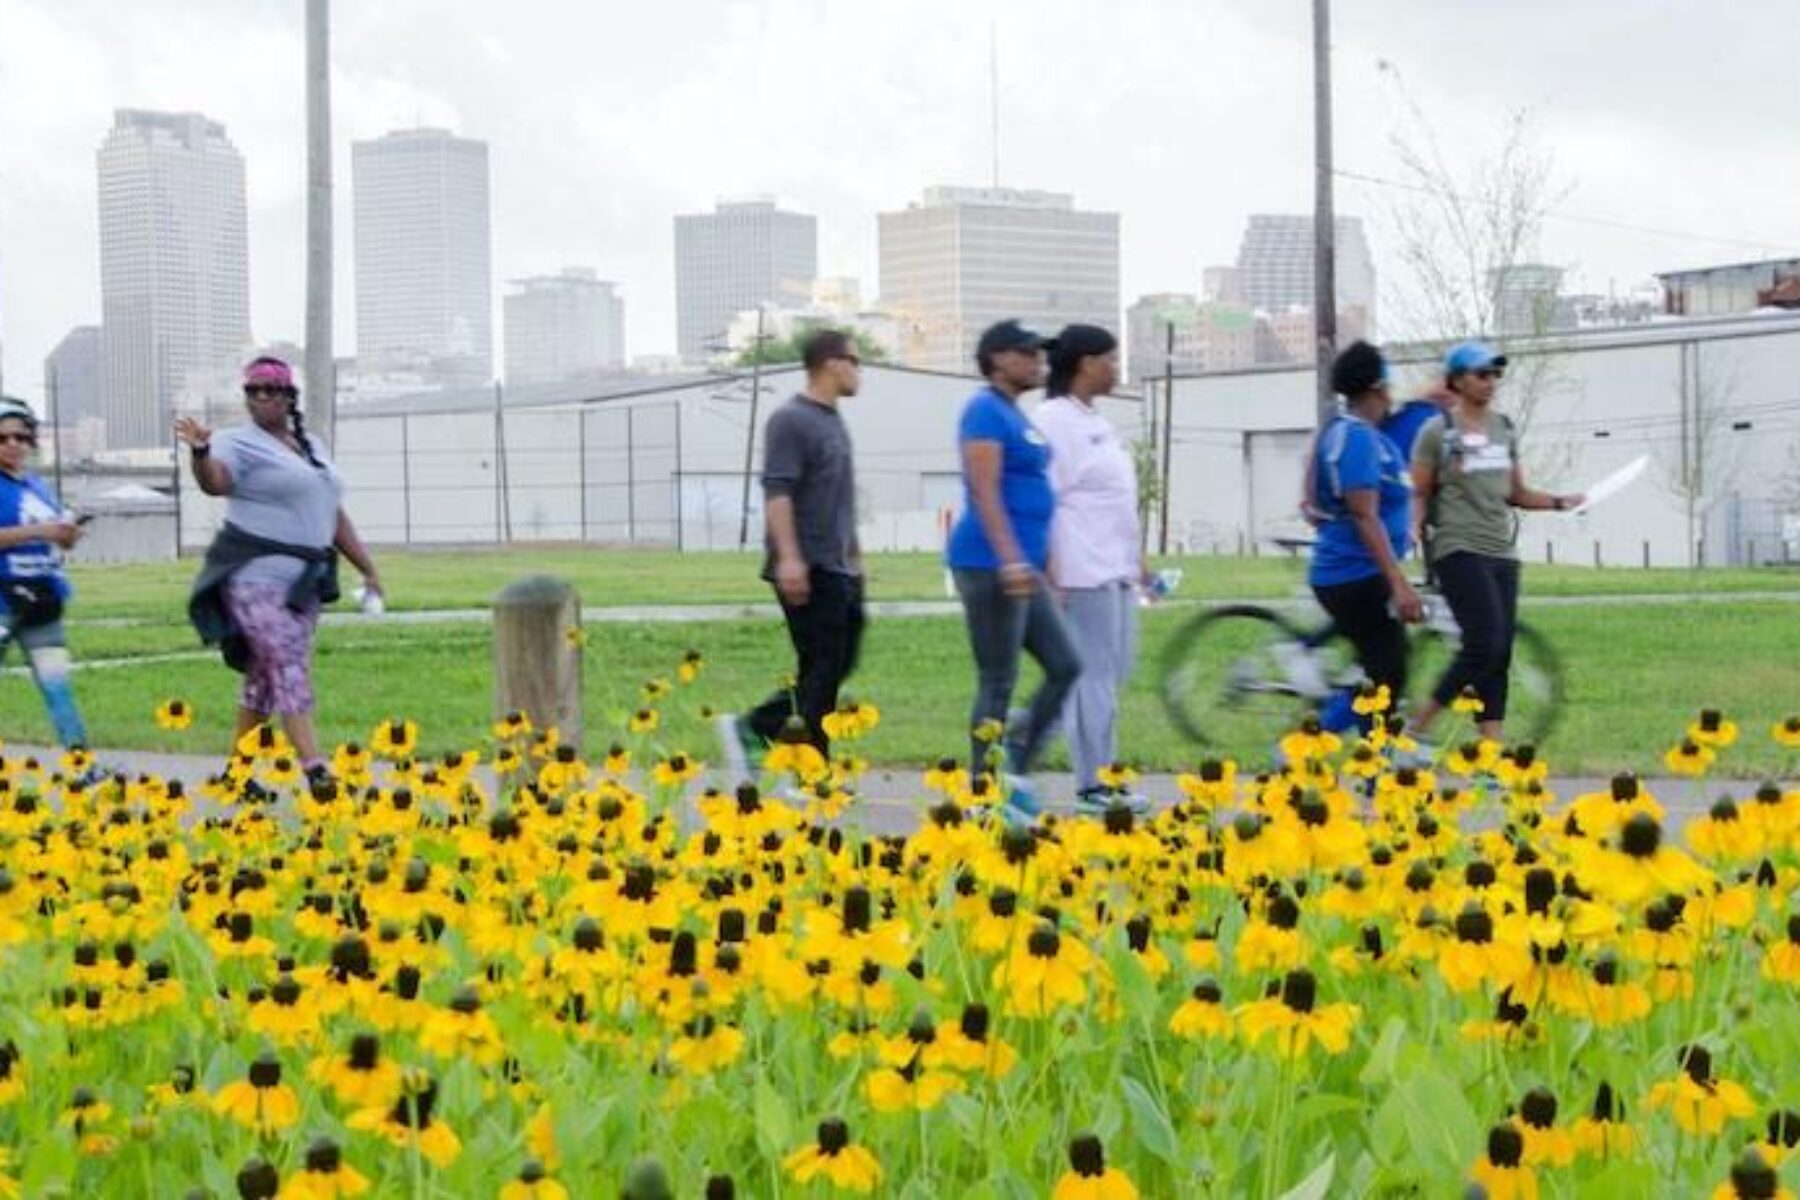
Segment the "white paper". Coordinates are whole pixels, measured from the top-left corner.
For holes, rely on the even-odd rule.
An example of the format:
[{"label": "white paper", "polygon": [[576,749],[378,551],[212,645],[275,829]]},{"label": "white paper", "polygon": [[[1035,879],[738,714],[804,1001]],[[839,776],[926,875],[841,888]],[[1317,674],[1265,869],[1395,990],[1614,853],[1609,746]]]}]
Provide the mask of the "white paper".
[{"label": "white paper", "polygon": [[1582,515],[1594,506],[1624,490],[1640,476],[1648,466],[1649,459],[1647,455],[1641,455],[1628,464],[1598,481],[1586,490],[1583,503],[1569,511],[1569,515]]}]

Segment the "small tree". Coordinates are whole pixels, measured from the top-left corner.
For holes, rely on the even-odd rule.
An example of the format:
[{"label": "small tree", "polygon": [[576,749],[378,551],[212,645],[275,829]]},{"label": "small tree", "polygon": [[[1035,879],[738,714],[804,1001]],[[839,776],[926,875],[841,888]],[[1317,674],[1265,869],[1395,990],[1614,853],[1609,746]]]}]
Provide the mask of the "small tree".
[{"label": "small tree", "polygon": [[[832,326],[826,320],[803,320],[796,322],[792,335],[784,338],[765,338],[760,346],[753,346],[739,353],[734,362],[739,367],[784,365],[801,362],[803,342],[815,332]],[[851,338],[860,357],[867,362],[885,362],[887,356],[884,348],[864,330],[845,330]]]},{"label": "small tree", "polygon": [[1145,436],[1132,443],[1131,451],[1137,477],[1137,509],[1140,522],[1140,554],[1148,555],[1152,515],[1159,512],[1166,485],[1161,473],[1156,442]]}]

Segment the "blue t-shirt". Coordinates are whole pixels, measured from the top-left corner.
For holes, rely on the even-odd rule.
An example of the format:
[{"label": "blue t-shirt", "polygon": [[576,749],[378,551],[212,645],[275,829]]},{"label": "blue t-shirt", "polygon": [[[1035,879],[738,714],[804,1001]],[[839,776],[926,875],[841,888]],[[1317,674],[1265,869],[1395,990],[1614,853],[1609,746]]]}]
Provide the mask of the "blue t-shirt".
[{"label": "blue t-shirt", "polygon": [[1410,463],[1413,446],[1424,425],[1445,410],[1440,405],[1428,398],[1415,398],[1387,415],[1381,422],[1380,431],[1391,439],[1400,452],[1404,461]]},{"label": "blue t-shirt", "polygon": [[[998,442],[1002,449],[1000,497],[1022,552],[1039,571],[1047,566],[1049,528],[1056,504],[1048,473],[1050,445],[1015,403],[991,386],[976,393],[966,405],[959,422],[959,451],[971,441]],[[980,523],[965,473],[963,512],[948,537],[946,561],[954,569],[997,569],[1001,564]]]},{"label": "blue t-shirt", "polygon": [[1378,489],[1378,514],[1396,558],[1404,558],[1409,546],[1411,489],[1407,460],[1390,437],[1354,416],[1339,415],[1320,437],[1315,453],[1314,504],[1329,518],[1318,528],[1308,580],[1315,586],[1333,586],[1380,575],[1380,564],[1359,535],[1343,495],[1352,490]]},{"label": "blue t-shirt", "polygon": [[[61,517],[63,510],[45,483],[32,474],[18,479],[0,471],[0,527],[14,527],[54,521]],[[46,540],[13,545],[0,551],[0,579],[49,579],[63,600],[70,598],[71,590],[62,569],[62,554],[56,546]]]}]

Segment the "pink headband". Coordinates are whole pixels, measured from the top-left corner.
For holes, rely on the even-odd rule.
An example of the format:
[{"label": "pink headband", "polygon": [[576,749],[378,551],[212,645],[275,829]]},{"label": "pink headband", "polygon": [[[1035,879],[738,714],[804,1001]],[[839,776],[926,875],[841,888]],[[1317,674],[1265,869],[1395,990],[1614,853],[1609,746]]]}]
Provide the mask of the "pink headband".
[{"label": "pink headband", "polygon": [[247,387],[253,385],[270,386],[292,390],[295,386],[292,370],[287,364],[277,361],[265,360],[252,363],[244,370],[243,385]]}]

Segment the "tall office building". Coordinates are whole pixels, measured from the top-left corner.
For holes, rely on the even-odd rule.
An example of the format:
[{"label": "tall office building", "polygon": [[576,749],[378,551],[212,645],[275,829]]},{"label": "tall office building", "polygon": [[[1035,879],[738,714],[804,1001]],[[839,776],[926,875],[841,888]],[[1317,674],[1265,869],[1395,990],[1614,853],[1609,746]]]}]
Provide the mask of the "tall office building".
[{"label": "tall office building", "polygon": [[[1314,221],[1311,215],[1255,214],[1250,217],[1239,249],[1234,284],[1241,301],[1270,314],[1284,313],[1297,308],[1311,309],[1314,304]],[[1375,330],[1376,282],[1373,261],[1360,217],[1341,216],[1336,219],[1336,290],[1339,315],[1353,318],[1365,337]]]},{"label": "tall office building", "polygon": [[97,154],[107,437],[114,449],[169,445],[173,398],[190,375],[234,364],[250,341],[245,165],[220,124],[199,114],[117,110],[113,128]]},{"label": "tall office building", "polygon": [[493,378],[492,288],[488,156],[486,143],[423,127],[353,144],[354,232],[358,370],[364,373],[409,372],[446,387],[482,386]]},{"label": "tall office building", "polygon": [[106,364],[102,329],[98,326],[85,325],[72,328],[45,359],[44,370],[46,402],[44,417],[49,419],[53,402],[55,423],[61,426],[73,426],[86,419],[105,419],[104,403]]},{"label": "tall office building", "polygon": [[685,361],[701,363],[716,353],[735,314],[767,303],[804,304],[817,271],[817,228],[814,216],[780,210],[773,199],[760,199],[717,202],[712,213],[678,215],[674,218],[678,333],[678,352]]},{"label": "tall office building", "polygon": [[1047,333],[1071,322],[1092,323],[1117,331],[1120,319],[1119,214],[1076,210],[1069,194],[1007,189],[927,188],[920,203],[878,216],[881,307],[901,322],[901,362],[929,369],[966,372],[974,370],[973,348],[982,330],[1009,316]]},{"label": "tall office building", "polygon": [[504,297],[505,373],[509,384],[549,383],[620,369],[624,366],[624,302],[612,282],[600,280],[593,269],[569,267],[558,274],[513,281],[519,291]]}]

